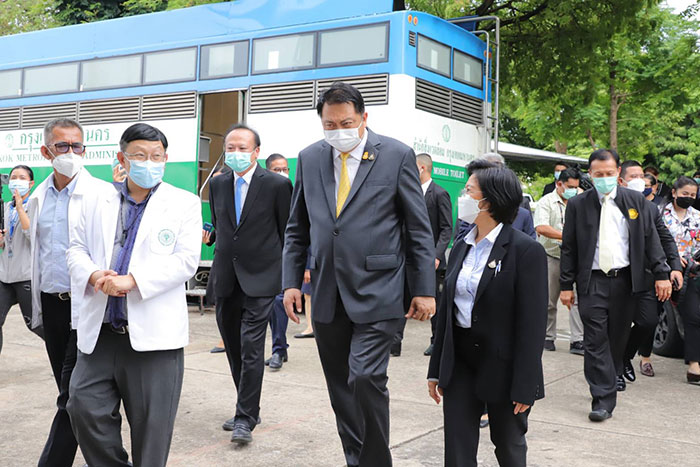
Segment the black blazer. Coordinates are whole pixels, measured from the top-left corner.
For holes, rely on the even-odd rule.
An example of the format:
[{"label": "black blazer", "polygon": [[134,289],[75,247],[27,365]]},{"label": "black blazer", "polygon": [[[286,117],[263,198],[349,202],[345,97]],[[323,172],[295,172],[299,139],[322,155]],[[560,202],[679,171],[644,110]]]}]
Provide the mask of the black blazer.
[{"label": "black blazer", "polygon": [[[478,398],[487,402],[513,401],[531,405],[537,400],[544,397],[544,384],[541,358],[544,344],[548,302],[547,263],[545,251],[540,244],[523,233],[505,223],[496,240],[479,283],[472,315],[472,333],[475,339],[474,350],[479,356],[475,385]],[[449,386],[455,362],[455,347],[453,334],[454,318],[454,299],[457,278],[470,247],[461,239],[455,242],[450,255],[443,293],[438,310],[438,321],[433,351],[430,360],[428,378],[439,378],[439,386],[444,388]],[[496,274],[496,269],[489,266],[501,262],[501,270]]]},{"label": "black blazer", "polygon": [[212,179],[209,194],[212,222],[216,230],[216,246],[213,266],[216,270],[214,292],[217,297],[229,297],[233,292],[236,279],[245,294],[250,297],[270,297],[278,294],[282,291],[281,283],[282,251],[284,240],[284,232],[289,215],[292,187],[290,180],[269,172],[258,165],[254,170],[241,213],[241,222],[237,225],[235,215],[234,182],[233,172],[224,173]]},{"label": "black blazer", "polygon": [[[589,286],[598,235],[601,207],[597,191],[592,188],[569,200],[566,211],[561,252],[561,269],[560,278],[561,290],[570,291],[576,281],[578,293],[587,294]],[[645,268],[649,269],[656,280],[669,279],[670,268],[660,242],[652,212],[647,206],[647,201],[641,193],[618,186],[615,202],[622,212],[628,224],[629,230],[629,254],[633,293],[648,291],[648,283],[645,279]]]},{"label": "black blazer", "polygon": [[452,233],[452,204],[448,192],[443,188],[432,181],[425,193],[424,197],[433,234],[435,250],[435,257],[441,261],[437,270],[446,270],[446,265],[445,252],[451,239]]}]

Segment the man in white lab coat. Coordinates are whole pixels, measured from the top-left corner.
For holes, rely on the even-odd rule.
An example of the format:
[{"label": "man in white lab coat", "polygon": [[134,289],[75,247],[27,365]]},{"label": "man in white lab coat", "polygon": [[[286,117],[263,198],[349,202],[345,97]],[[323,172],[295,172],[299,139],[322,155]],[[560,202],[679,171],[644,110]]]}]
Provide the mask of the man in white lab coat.
[{"label": "man in white lab coat", "polygon": [[181,389],[184,369],[183,347],[188,344],[188,322],[185,284],[196,272],[200,255],[202,219],[199,200],[195,195],[162,182],[167,156],[167,140],[161,131],[145,123],[131,125],[122,135],[118,157],[127,174],[127,179],[119,191],[91,199],[84,204],[67,257],[72,283],[81,295],[77,336],[78,358],[71,382],[68,409],[75,434],[88,465],[128,466],[128,454],[122,446],[119,409],[122,402],[131,427],[132,459],[134,466],[166,466]]}]

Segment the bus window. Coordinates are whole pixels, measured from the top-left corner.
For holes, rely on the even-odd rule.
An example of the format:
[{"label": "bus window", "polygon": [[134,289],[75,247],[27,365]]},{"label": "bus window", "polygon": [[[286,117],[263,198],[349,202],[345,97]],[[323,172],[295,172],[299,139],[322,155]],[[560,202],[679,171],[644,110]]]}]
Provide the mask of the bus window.
[{"label": "bus window", "polygon": [[417,49],[417,64],[420,68],[424,68],[450,78],[450,47],[418,34]]},{"label": "bus window", "polygon": [[247,75],[248,69],[248,41],[202,46],[201,51],[200,79],[207,79],[229,77]]},{"label": "bus window", "polygon": [[191,48],[163,51],[146,54],[144,64],[144,84],[151,84],[194,80],[196,75],[196,47]]},{"label": "bus window", "polygon": [[295,70],[314,67],[314,49],[315,37],[314,33],[300,34],[274,37],[261,39],[255,39],[253,42],[253,73],[262,73]]},{"label": "bus window", "polygon": [[483,87],[483,65],[481,61],[474,57],[454,49],[454,53],[453,72],[455,80],[480,89]]},{"label": "bus window", "polygon": [[20,95],[21,91],[21,86],[22,70],[10,70],[0,72],[0,98],[16,97]]},{"label": "bus window", "polygon": [[382,24],[325,31],[320,33],[320,66],[334,66],[347,64],[381,62],[388,61],[388,22]]},{"label": "bus window", "polygon": [[33,95],[77,91],[78,87],[79,62],[72,63],[35,67],[25,69],[24,78],[24,95]]},{"label": "bus window", "polygon": [[88,90],[109,88],[116,87],[125,87],[138,85],[141,83],[142,55],[133,55],[128,56],[86,61],[82,63],[81,84],[81,90]]}]

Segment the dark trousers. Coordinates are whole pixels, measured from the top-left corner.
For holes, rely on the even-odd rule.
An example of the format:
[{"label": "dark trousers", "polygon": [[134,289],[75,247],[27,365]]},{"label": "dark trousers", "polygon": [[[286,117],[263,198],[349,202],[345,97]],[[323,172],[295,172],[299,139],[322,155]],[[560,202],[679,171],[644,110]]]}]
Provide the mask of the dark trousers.
[{"label": "dark trousers", "polygon": [[166,466],[181,390],[184,371],[184,353],[182,348],[172,350],[137,352],[131,347],[129,334],[117,334],[104,324],[94,350],[90,355],[79,352],[70,385],[70,397],[67,408],[82,452],[89,466],[128,466],[128,455],[122,444],[120,406],[122,402],[130,425],[133,466],[153,467]]},{"label": "dark trousers", "polygon": [[43,339],[43,327],[41,326],[35,329],[31,328],[32,314],[31,281],[20,281],[22,282],[8,283],[0,282],[0,351],[2,350],[3,342],[3,338],[2,327],[11,307],[16,304],[19,303],[21,313],[27,328],[38,336]]},{"label": "dark trousers", "polygon": [[241,421],[248,424],[252,430],[257,423],[260,410],[260,401],[264,369],[264,351],[266,330],[274,302],[274,297],[246,297],[237,281],[233,293],[230,297],[216,297],[216,314],[218,327],[223,340],[234,383],[237,389],[237,397],[235,421]]},{"label": "dark trousers", "polygon": [[443,409],[444,417],[445,467],[476,467],[479,438],[479,422],[486,406],[488,410],[491,441],[495,444],[495,453],[500,466],[517,467],[526,467],[527,444],[525,436],[528,426],[529,409],[523,413],[514,416],[512,401],[507,400],[503,401],[486,402],[478,397],[475,390],[476,370],[478,366],[478,354],[474,350],[474,341],[471,336],[471,330],[455,327],[455,363],[450,383],[444,390]]},{"label": "dark trousers", "polygon": [[[436,291],[435,296],[436,304],[438,303],[440,295],[442,291],[446,270],[436,270]],[[398,346],[399,351],[403,339],[406,322],[406,318],[401,318],[401,322],[397,331],[393,339],[393,346]],[[435,330],[437,323],[437,313],[430,319],[431,327],[431,336],[430,343],[432,344],[434,340]],[[406,298],[405,303],[405,308],[407,312],[410,306],[411,298],[410,293],[406,287],[404,293]]]},{"label": "dark trousers", "polygon": [[631,279],[628,267],[616,277],[608,277],[598,270],[592,272],[588,292],[579,294],[579,309],[584,329],[584,372],[592,397],[592,410],[602,409],[612,412],[616,404],[616,377],[622,373],[624,353],[637,300],[631,293]]},{"label": "dark trousers", "polygon": [[400,322],[399,318],[369,323],[353,323],[349,318],[342,303],[338,297],[333,321],[329,323],[314,322],[315,336],[319,354],[347,464],[351,466],[370,466],[387,467],[393,465],[389,447],[389,393],[386,385],[388,380],[387,371],[391,343]]},{"label": "dark trousers", "polygon": [[636,296],[636,305],[633,318],[633,325],[627,343],[624,356],[625,360],[632,360],[637,352],[644,357],[649,357],[652,349],[654,332],[658,323],[659,311],[659,304],[654,291],[648,291]]},{"label": "dark trousers", "polygon": [[56,296],[49,294],[41,293],[41,299],[45,345],[59,393],[57,400],[57,410],[50,429],[48,438],[38,464],[41,467],[72,467],[77,448],[77,443],[66,407],[69,396],[69,385],[72,372],[76,362],[77,348],[76,332],[71,329],[71,300],[63,301]]},{"label": "dark trousers", "polygon": [[284,293],[281,293],[275,297],[272,311],[270,315],[270,325],[272,341],[272,354],[276,353],[282,356],[287,356],[287,350],[289,346],[286,337],[286,333],[289,319],[284,309],[283,300]]},{"label": "dark trousers", "polygon": [[691,362],[700,362],[700,295],[696,288],[696,279],[690,278],[683,301],[679,305],[679,311],[683,322],[685,334],[684,337],[685,359],[686,363]]}]

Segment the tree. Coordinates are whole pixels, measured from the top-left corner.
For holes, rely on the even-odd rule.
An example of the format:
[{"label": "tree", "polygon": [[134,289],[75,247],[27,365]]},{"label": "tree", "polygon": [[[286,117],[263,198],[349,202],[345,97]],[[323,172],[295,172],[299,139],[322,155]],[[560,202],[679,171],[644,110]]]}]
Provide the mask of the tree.
[{"label": "tree", "polygon": [[54,6],[53,0],[0,0],[0,36],[14,34],[53,27],[57,25],[53,18]]},{"label": "tree", "polygon": [[64,25],[75,24],[123,17],[181,8],[219,2],[221,0],[56,0],[57,20]]}]

